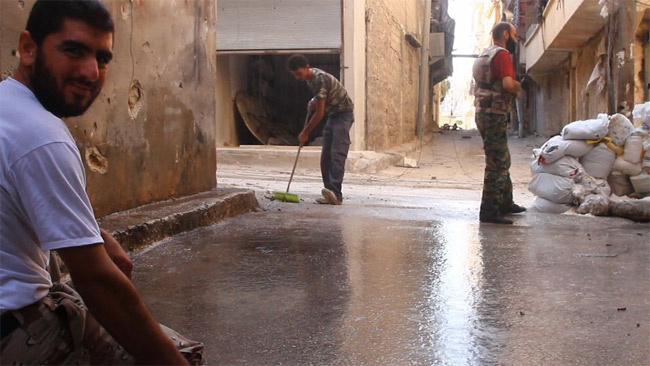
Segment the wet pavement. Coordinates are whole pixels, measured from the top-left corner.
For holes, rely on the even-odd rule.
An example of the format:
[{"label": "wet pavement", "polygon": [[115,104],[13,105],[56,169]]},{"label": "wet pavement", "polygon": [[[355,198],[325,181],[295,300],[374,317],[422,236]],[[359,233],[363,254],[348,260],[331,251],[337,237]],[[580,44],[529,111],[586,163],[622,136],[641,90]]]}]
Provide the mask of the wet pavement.
[{"label": "wet pavement", "polygon": [[[271,202],[260,197],[266,211],[250,213],[170,238],[135,256],[134,280],[158,320],[205,344],[210,364],[363,365],[644,365],[650,362],[650,226],[621,219],[563,215],[528,214],[517,217],[514,227],[478,223],[476,191],[459,191],[455,194],[413,190],[410,194],[353,197],[341,206],[322,206],[305,202],[298,204]],[[307,202],[317,197],[300,194]]]}]

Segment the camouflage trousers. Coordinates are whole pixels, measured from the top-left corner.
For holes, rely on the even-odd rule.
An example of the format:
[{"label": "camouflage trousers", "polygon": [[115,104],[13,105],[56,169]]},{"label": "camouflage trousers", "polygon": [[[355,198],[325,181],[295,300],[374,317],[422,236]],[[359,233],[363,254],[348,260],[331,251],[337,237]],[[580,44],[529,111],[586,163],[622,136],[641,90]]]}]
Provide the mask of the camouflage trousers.
[{"label": "camouflage trousers", "polygon": [[480,213],[482,215],[490,216],[507,214],[513,204],[513,190],[509,172],[511,161],[507,140],[508,117],[504,114],[483,113],[479,112],[476,116],[476,123],[483,140],[486,163]]},{"label": "camouflage trousers", "polygon": [[[22,309],[10,311],[17,321],[18,327],[9,334],[4,335],[0,343],[0,363],[15,365],[69,364],[76,365],[135,365],[135,359],[116,342],[88,311],[79,295],[67,285],[56,283],[45,298]],[[168,335],[189,363],[195,365],[205,364],[202,344],[188,339],[174,331],[161,325],[163,332]]]}]

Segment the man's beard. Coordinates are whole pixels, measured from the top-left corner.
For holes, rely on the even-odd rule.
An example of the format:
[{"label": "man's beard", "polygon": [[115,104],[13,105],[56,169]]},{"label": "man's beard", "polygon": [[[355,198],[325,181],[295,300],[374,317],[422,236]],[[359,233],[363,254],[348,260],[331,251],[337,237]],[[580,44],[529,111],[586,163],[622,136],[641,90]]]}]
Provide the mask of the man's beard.
[{"label": "man's beard", "polygon": [[512,37],[508,39],[506,43],[506,50],[510,52],[512,54],[514,54],[516,50],[516,43]]},{"label": "man's beard", "polygon": [[30,79],[30,83],[32,90],[37,98],[44,108],[59,118],[79,116],[83,114],[90,106],[100,92],[98,85],[83,78],[68,78],[63,81],[69,81],[79,83],[92,89],[91,95],[85,101],[80,98],[74,97],[74,102],[70,103],[66,102],[64,92],[64,85],[59,85],[55,77],[47,67],[44,62],[44,58],[39,49],[36,57]]}]

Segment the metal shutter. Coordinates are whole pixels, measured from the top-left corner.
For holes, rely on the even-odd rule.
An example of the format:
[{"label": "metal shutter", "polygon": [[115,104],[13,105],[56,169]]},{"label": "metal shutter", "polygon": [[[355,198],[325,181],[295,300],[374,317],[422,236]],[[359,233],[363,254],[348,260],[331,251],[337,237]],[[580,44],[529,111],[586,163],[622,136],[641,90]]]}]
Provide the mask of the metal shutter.
[{"label": "metal shutter", "polygon": [[222,54],[233,53],[272,53],[298,51],[329,52],[339,52],[341,48],[341,0],[217,0],[217,51]]}]

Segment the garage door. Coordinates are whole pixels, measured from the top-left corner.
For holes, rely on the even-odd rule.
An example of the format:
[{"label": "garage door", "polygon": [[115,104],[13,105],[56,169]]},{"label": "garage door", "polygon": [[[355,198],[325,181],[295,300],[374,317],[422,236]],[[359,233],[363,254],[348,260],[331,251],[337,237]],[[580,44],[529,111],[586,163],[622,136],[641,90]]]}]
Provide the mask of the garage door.
[{"label": "garage door", "polygon": [[324,52],[338,52],[341,48],[341,0],[218,0],[217,5],[217,51],[222,54],[233,53],[245,53],[252,54],[257,53],[303,51]]}]

